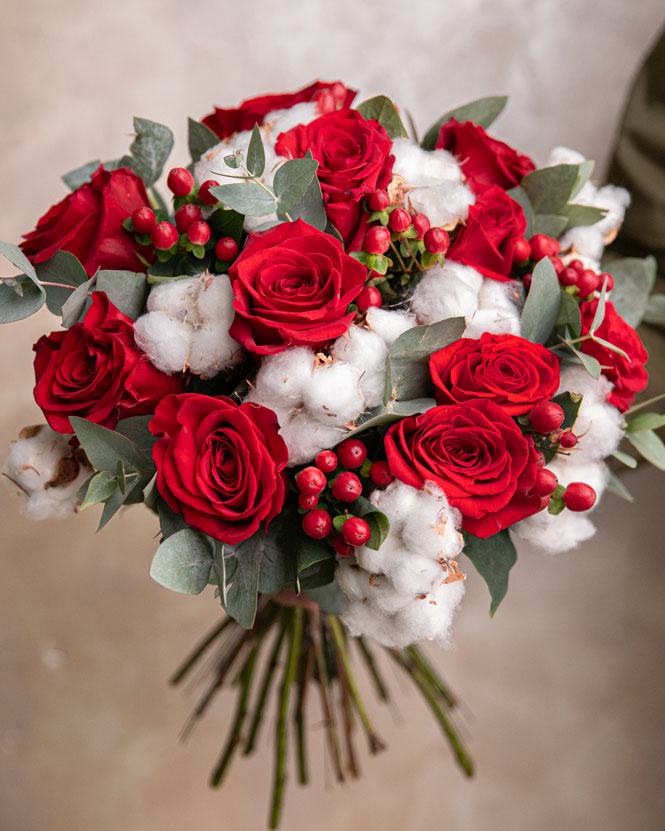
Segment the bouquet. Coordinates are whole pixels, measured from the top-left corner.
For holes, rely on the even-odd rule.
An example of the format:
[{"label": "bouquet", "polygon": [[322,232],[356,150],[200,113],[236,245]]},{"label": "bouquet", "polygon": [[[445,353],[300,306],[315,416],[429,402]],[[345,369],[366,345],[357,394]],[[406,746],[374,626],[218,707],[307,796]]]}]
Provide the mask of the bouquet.
[{"label": "bouquet", "polygon": [[505,97],[488,98],[448,111],[420,139],[385,95],[360,102],[345,84],[318,82],[291,94],[261,96],[189,123],[190,166],[169,169],[167,202],[157,187],[174,142],[169,128],[137,117],[129,154],[108,162],[93,161],[62,177],[72,192],[46,213],[18,247],[0,242],[0,251],[21,273],[0,281],[0,321],[19,321],[46,305],[59,324],[34,344],[35,399],[47,423],[23,428],[10,450],[3,473],[22,495],[29,518],[58,518],[101,503],[100,529],[125,505],[142,503],[157,516],[161,538],[149,572],[165,588],[188,594],[213,593],[225,613],[174,675],[176,684],[200,664],[206,686],[189,725],[196,722],[225,683],[236,687],[237,707],[211,783],[220,784],[235,753],[255,748],[272,692],[277,700],[270,827],[278,826],[287,774],[287,745],[295,741],[299,781],[308,780],[307,723],[310,698],[319,697],[334,771],[339,782],[359,773],[355,729],[359,723],[372,753],[384,748],[356,679],[356,664],[364,664],[382,700],[390,696],[377,655],[383,652],[409,677],[432,711],[465,774],[473,767],[455,725],[455,698],[421,648],[427,640],[446,646],[468,573],[487,582],[493,615],[506,593],[519,539],[551,552],[570,550],[593,535],[592,510],[605,490],[631,498],[607,462],[636,466],[635,452],[665,470],[665,448],[656,432],[665,416],[633,402],[647,385],[646,352],[634,328],[644,315],[655,278],[654,259],[602,259],[630,202],[626,190],[592,183],[593,163],[570,149],[556,147],[543,167],[486,132],[506,103]]}]

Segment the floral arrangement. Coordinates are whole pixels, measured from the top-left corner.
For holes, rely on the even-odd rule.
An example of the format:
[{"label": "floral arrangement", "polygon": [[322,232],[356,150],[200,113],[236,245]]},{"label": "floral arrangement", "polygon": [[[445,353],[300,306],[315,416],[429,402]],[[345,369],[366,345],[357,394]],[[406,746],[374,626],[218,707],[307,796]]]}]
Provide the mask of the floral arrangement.
[{"label": "floral arrangement", "polygon": [[336,779],[358,775],[353,723],[356,715],[374,753],[383,747],[355,679],[355,661],[364,662],[382,700],[389,696],[376,647],[397,663],[425,698],[467,775],[473,767],[454,725],[455,699],[421,649],[424,640],[446,645],[470,568],[488,584],[493,615],[506,592],[519,539],[553,552],[571,549],[595,533],[590,514],[605,489],[630,499],[607,458],[632,467],[638,462],[622,443],[665,470],[665,448],[655,432],[665,417],[633,401],[647,385],[646,352],[635,329],[645,312],[656,272],[652,259],[600,259],[619,228],[630,198],[624,189],[592,184],[593,163],[571,150],[556,147],[543,167],[485,132],[507,103],[504,97],[485,98],[446,113],[419,139],[384,95],[360,102],[343,83],[317,82],[295,93],[256,98],[189,123],[190,165],[168,171],[169,204],[156,188],[174,141],[168,127],[137,118],[130,153],[112,162],[95,161],[62,177],[72,192],[46,213],[18,247],[0,242],[0,250],[22,273],[0,282],[0,321],[17,321],[46,306],[62,323],[35,343],[35,399],[47,423],[22,429],[4,465],[4,475],[21,491],[30,518],[60,517],[102,502],[101,529],[123,506],[142,502],[157,516],[162,537],[150,570],[155,581],[180,593],[202,593],[210,584],[226,614],[173,677],[177,683],[210,654],[209,685],[192,716],[194,723],[226,681],[237,685],[238,707],[212,781],[219,785],[237,748],[253,750],[280,666],[271,827],[279,823],[285,781],[287,740],[296,735],[299,781],[307,782],[306,705],[311,687],[318,687]]}]

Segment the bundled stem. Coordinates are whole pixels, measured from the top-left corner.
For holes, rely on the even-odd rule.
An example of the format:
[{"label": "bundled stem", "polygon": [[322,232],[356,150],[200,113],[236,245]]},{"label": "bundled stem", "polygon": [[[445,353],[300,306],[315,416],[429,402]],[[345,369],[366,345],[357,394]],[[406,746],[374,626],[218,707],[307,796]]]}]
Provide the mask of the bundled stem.
[{"label": "bundled stem", "polygon": [[248,755],[254,750],[257,736],[263,717],[264,709],[277,667],[281,650],[285,638],[288,622],[284,616],[268,663],[266,667],[258,698],[255,706],[254,713],[245,746],[243,751],[244,755]]}]

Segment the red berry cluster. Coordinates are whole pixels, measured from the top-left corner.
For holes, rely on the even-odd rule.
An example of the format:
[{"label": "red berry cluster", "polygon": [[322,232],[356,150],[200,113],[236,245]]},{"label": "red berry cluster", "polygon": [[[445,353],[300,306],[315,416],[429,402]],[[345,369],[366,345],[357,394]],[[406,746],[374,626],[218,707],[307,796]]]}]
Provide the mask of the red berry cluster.
[{"label": "red berry cluster", "polygon": [[[353,555],[355,547],[366,544],[372,535],[367,521],[350,513],[346,506],[351,506],[363,493],[363,484],[356,470],[368,467],[368,474],[374,484],[386,487],[393,479],[386,462],[367,462],[367,447],[358,439],[347,439],[337,446],[336,453],[331,450],[323,450],[315,457],[315,464],[305,468],[297,474],[295,481],[299,493],[298,502],[300,509],[305,512],[302,521],[303,532],[315,540],[330,537],[330,542],[339,556]],[[331,511],[346,518],[341,528],[341,534],[333,535],[333,518]]]}]

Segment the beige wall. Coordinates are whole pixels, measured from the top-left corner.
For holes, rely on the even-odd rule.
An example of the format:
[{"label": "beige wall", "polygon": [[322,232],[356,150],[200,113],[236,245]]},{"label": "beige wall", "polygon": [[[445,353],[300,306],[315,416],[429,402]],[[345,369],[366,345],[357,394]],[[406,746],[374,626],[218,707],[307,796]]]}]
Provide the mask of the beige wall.
[{"label": "beige wall", "polygon": [[[604,162],[630,76],[664,19],[661,1],[502,0],[319,2],[128,2],[2,0],[0,7],[0,239],[15,240],[64,190],[58,175],[94,157],[112,158],[126,150],[133,114],[160,120],[174,127],[179,141],[173,160],[186,161],[185,118],[260,92],[294,88],[316,77],[343,78],[369,94],[385,91],[413,113],[421,128],[448,107],[485,94],[509,92],[511,105],[496,130],[541,161],[552,144],[565,142]],[[287,799],[284,829],[493,830],[660,829],[663,815],[663,611],[662,476],[642,469],[625,477],[639,499],[632,508],[608,494],[597,514],[601,532],[586,548],[554,559],[521,549],[507,601],[490,621],[485,587],[474,577],[457,625],[454,650],[435,657],[464,701],[465,729],[480,770],[474,783],[462,780],[419,701],[398,692],[395,719],[383,712],[379,722],[391,751],[365,763],[364,783],[333,791],[323,765],[320,730],[314,728],[314,786],[305,792],[294,786]],[[231,713],[232,697],[223,697],[187,747],[177,745],[177,733],[191,701],[165,684],[180,655],[218,615],[214,599],[177,597],[149,581],[148,572],[156,528],[147,513],[134,508],[94,537],[95,510],[57,524],[22,521],[16,496],[0,488],[0,830],[11,831],[174,831],[263,827],[271,759],[264,749],[255,759],[237,764],[223,793],[210,792],[205,783]],[[40,416],[31,400],[31,343],[54,323],[45,311],[32,320],[0,329],[0,447]],[[655,359],[663,367],[663,345],[654,340]]]}]

